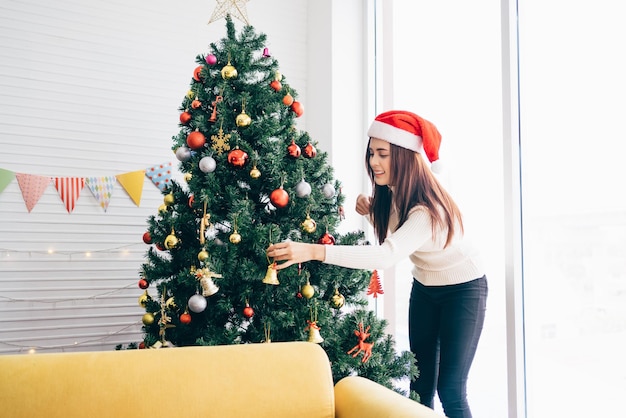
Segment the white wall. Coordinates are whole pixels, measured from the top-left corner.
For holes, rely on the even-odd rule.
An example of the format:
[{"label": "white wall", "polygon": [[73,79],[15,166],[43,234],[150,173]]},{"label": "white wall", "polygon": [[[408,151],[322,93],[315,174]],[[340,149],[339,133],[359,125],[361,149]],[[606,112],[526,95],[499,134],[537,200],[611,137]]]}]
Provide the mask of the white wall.
[{"label": "white wall", "polygon": [[[189,86],[196,55],[208,51],[208,44],[225,36],[225,20],[206,25],[216,5],[212,0],[188,0],[183,3],[161,0],[89,2],[74,0],[6,0],[0,7],[0,170],[50,177],[110,176],[140,170],[168,161],[178,166],[171,149],[171,137],[178,132],[178,107]],[[147,246],[141,241],[148,216],[155,213],[163,198],[157,188],[145,177],[140,206],[136,206],[119,184],[115,185],[108,210],[104,212],[86,186],[82,191],[72,214],[67,211],[52,183],[29,214],[16,179],[8,183],[0,197],[0,353],[38,351],[111,350],[117,343],[139,342],[142,310],[136,302],[142,291],[137,287],[138,273]],[[352,199],[361,188],[362,151],[346,142],[362,136],[363,77],[362,46],[334,42],[338,37],[361,45],[366,39],[360,36],[363,5],[358,1],[345,2],[293,0],[255,0],[247,3],[248,18],[257,31],[268,34],[268,46],[281,65],[281,71],[299,93],[306,112],[297,125],[320,143],[320,148],[331,152],[331,162],[337,166],[336,177],[343,181]],[[352,153],[357,154],[358,177],[353,171]],[[357,220],[348,230],[359,228]]]}]

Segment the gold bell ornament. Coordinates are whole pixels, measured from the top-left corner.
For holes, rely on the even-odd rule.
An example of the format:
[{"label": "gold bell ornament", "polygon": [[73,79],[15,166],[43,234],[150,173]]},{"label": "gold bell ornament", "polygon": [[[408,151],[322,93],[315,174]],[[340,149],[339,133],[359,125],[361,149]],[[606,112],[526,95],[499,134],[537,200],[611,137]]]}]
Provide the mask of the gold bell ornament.
[{"label": "gold bell ornament", "polygon": [[211,271],[207,267],[200,269],[195,272],[196,278],[200,279],[200,283],[202,290],[202,296],[206,297],[211,296],[218,292],[219,288],[212,279],[215,278],[222,278],[222,275]]},{"label": "gold bell ornament", "polygon": [[307,328],[309,332],[308,342],[317,343],[322,343],[324,340],[320,333],[321,328],[317,325],[316,321],[311,321],[307,320],[308,325]]},{"label": "gold bell ornament", "polygon": [[274,262],[269,265],[266,272],[265,276],[262,282],[266,284],[276,285],[280,284],[277,277],[276,263]]}]

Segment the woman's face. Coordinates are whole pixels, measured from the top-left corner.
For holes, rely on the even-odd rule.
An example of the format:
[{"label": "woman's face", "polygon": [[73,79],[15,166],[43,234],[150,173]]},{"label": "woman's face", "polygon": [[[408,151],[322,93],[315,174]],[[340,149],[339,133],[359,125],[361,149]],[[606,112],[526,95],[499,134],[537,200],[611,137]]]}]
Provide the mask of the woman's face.
[{"label": "woman's face", "polygon": [[390,186],[391,165],[390,158],[390,146],[389,142],[376,138],[370,138],[368,153],[369,159],[369,165],[373,173],[375,183],[380,186]]}]

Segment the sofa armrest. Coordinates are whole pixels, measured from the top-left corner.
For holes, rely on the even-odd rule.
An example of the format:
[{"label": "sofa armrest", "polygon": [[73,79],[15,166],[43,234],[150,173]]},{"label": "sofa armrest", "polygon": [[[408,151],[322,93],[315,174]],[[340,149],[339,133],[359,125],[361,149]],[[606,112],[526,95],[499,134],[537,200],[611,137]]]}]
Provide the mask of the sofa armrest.
[{"label": "sofa armrest", "polygon": [[399,418],[439,418],[443,417],[431,409],[396,392],[370,380],[359,376],[349,376],[340,380],[335,386],[335,418],[384,418],[388,417]]}]

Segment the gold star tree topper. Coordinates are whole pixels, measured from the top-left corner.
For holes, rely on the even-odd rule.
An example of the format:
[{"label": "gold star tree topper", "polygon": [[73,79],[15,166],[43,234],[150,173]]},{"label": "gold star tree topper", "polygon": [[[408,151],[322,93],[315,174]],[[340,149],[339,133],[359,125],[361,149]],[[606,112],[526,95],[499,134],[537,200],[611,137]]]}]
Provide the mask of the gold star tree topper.
[{"label": "gold star tree topper", "polygon": [[216,0],[217,5],[208,23],[209,24],[225,17],[229,14],[233,17],[241,21],[247,25],[249,24],[247,13],[246,4],[249,0]]}]

